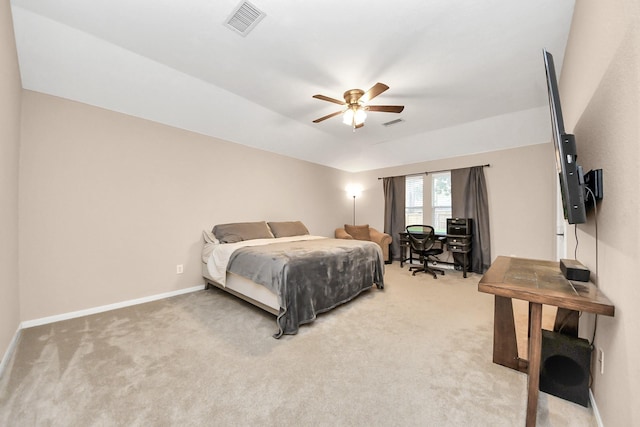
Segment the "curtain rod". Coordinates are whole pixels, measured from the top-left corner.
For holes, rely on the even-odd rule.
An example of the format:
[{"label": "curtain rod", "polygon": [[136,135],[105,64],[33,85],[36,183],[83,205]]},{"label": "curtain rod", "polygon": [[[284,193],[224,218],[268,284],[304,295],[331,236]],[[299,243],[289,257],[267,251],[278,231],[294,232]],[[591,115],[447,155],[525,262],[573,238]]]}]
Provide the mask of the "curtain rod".
[{"label": "curtain rod", "polygon": [[412,175],[417,175],[423,173],[428,175],[430,173],[435,173],[454,170],[469,168],[474,167],[490,167],[490,164],[483,164],[485,165],[480,165],[461,168],[447,169],[432,171],[419,172],[419,173],[404,175],[394,176],[382,177],[378,177],[378,180],[386,178],[404,177]]}]

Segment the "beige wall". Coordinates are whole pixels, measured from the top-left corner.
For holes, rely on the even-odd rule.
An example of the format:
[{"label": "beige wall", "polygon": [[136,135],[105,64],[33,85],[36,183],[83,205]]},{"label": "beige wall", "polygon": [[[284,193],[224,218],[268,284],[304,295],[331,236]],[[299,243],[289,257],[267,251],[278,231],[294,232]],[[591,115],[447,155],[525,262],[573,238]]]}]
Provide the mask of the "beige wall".
[{"label": "beige wall", "polygon": [[10,2],[6,0],[0,4],[0,95],[0,155],[0,360],[3,356],[18,328],[20,318],[19,309],[18,243],[18,169],[21,86],[10,7]]},{"label": "beige wall", "polygon": [[491,166],[484,169],[487,185],[490,213],[491,243],[492,260],[499,255],[511,255],[541,259],[555,259],[555,209],[556,201],[555,188],[557,179],[553,148],[551,142],[536,145],[469,156],[465,156],[392,168],[388,168],[360,173],[354,177],[365,189],[361,198],[357,200],[358,216],[357,223],[369,223],[373,226],[383,228],[384,203],[382,183],[377,177],[404,175],[439,170],[490,164]]},{"label": "beige wall", "polygon": [[[640,4],[635,0],[613,0],[605,2],[594,0],[577,1],[560,82],[560,89],[566,130],[575,133],[580,163],[585,169],[602,168],[604,176],[604,199],[598,207],[596,240],[596,215],[589,214],[587,224],[578,226],[579,245],[577,258],[591,269],[600,288],[616,305],[615,317],[598,317],[595,347],[605,351],[605,374],[600,374],[597,357],[593,358],[593,391],[604,425],[613,426],[640,425],[640,408],[638,404],[638,389],[640,382],[640,335],[637,328],[640,323],[640,287],[637,281],[640,239],[638,190],[640,166]],[[593,332],[594,316],[582,316],[581,334],[591,340]],[[573,255],[573,243],[567,252]]]},{"label": "beige wall", "polygon": [[[335,226],[348,220],[351,212],[343,191],[349,175],[340,171],[230,143],[79,103],[25,90],[23,98],[20,178],[21,182],[20,284],[22,320],[30,320],[177,290],[202,284],[200,257],[202,230],[224,222],[266,220],[302,220],[313,234],[332,236]],[[184,274],[176,275],[176,264],[184,264]]]}]

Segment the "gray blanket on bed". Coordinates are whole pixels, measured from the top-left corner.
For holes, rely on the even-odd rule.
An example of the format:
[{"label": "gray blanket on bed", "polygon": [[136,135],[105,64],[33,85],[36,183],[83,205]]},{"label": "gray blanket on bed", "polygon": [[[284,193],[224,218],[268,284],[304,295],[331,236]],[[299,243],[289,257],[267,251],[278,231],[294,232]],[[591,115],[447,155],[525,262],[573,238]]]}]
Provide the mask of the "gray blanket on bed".
[{"label": "gray blanket on bed", "polygon": [[273,337],[279,338],[284,334],[297,334],[299,325],[313,321],[318,314],[331,309],[352,299],[375,284],[382,290],[384,284],[383,280],[384,266],[382,251],[376,243],[363,241],[336,239],[319,239],[290,242],[282,242],[259,246],[244,247],[236,250],[231,256],[227,270],[267,287],[278,296],[281,308],[277,319],[278,331]]}]

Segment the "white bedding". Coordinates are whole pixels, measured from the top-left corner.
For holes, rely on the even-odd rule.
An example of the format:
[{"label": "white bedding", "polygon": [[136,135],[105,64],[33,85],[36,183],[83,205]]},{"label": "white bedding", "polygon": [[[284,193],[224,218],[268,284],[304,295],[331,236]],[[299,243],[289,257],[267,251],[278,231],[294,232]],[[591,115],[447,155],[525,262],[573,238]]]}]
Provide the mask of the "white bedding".
[{"label": "white bedding", "polygon": [[226,283],[227,266],[232,253],[239,248],[249,246],[256,246],[265,245],[278,242],[286,242],[306,240],[325,239],[327,237],[308,235],[274,238],[256,239],[248,240],[235,243],[206,243],[203,248],[202,259],[207,266],[208,276],[224,287]]}]

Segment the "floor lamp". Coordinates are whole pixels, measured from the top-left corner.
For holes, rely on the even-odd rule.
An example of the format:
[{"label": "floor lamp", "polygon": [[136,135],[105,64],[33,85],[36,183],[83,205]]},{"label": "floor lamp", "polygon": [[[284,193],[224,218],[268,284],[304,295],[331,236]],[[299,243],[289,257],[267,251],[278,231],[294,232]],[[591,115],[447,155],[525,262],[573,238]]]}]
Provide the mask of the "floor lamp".
[{"label": "floor lamp", "polygon": [[360,196],[362,192],[362,186],[352,184],[346,187],[348,188],[346,189],[348,197],[352,197],[353,199],[353,225],[356,225],[356,198]]}]

